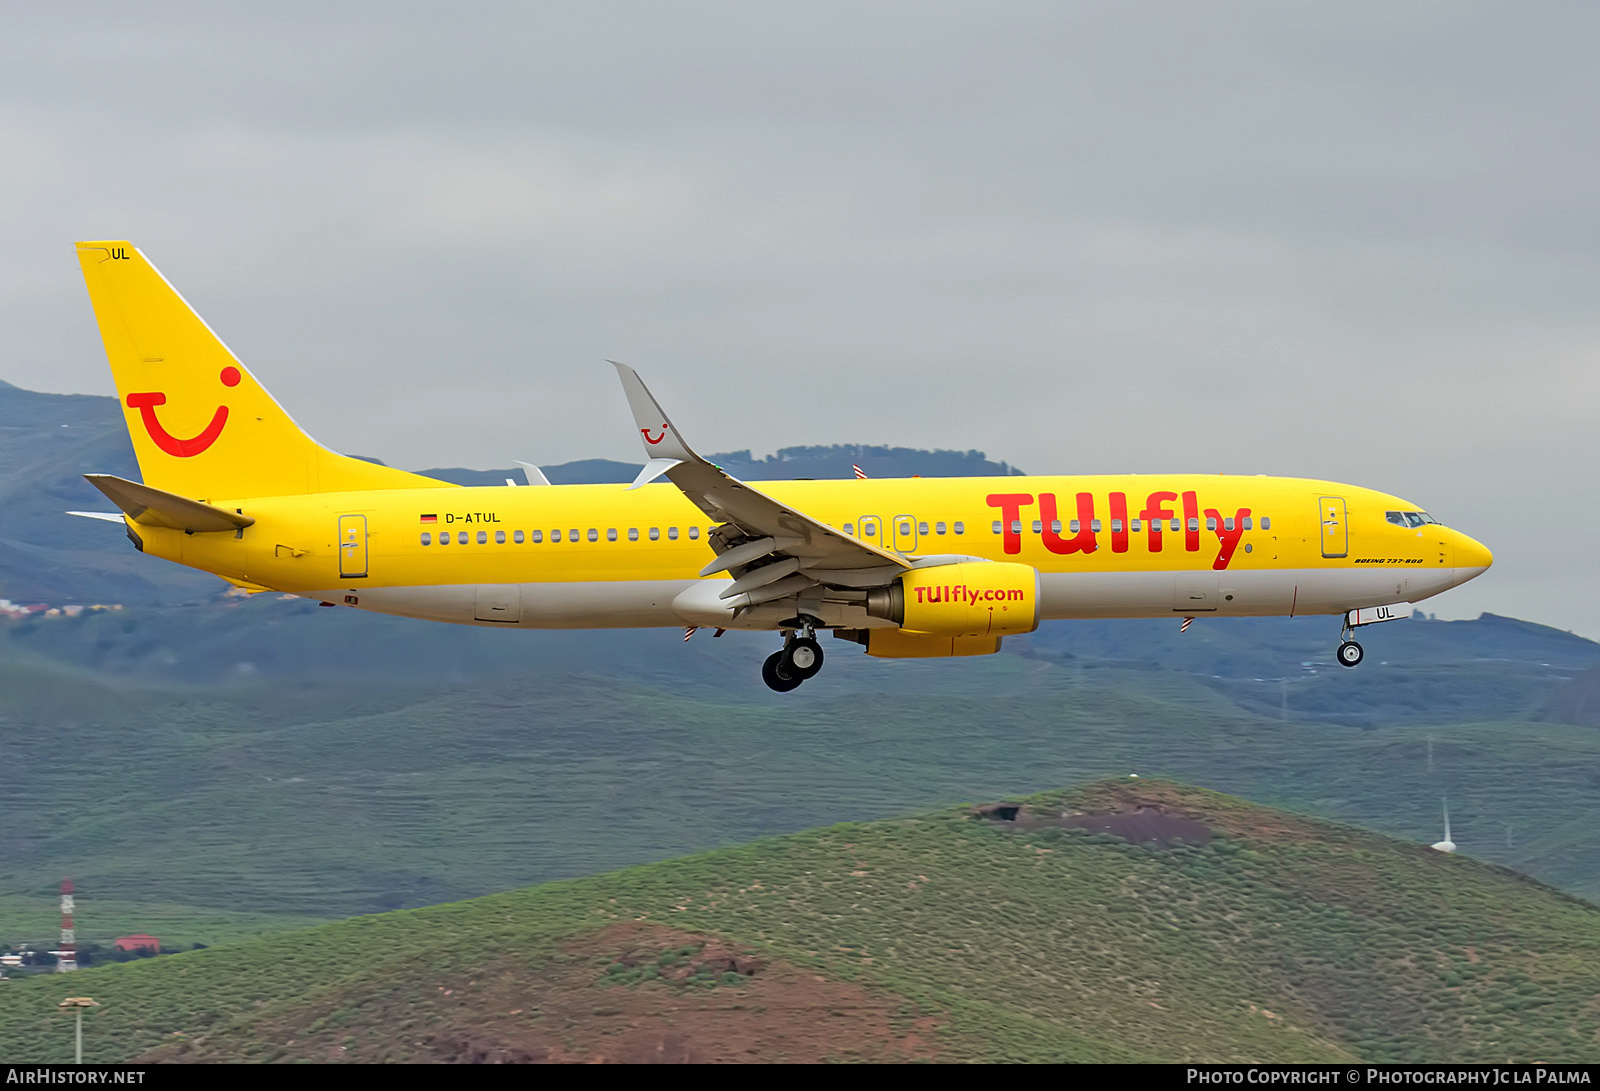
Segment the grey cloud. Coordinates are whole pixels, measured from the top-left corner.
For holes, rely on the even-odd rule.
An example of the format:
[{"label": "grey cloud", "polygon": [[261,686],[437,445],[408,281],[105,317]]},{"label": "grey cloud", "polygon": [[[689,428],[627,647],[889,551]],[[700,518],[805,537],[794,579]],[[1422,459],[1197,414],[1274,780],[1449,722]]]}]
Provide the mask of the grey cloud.
[{"label": "grey cloud", "polygon": [[0,317],[11,337],[0,378],[45,390],[110,390],[69,243],[79,237],[132,237],[319,439],[406,466],[632,456],[631,433],[604,356],[634,362],[708,449],[853,441],[980,449],[1037,472],[1186,469],[1309,474],[1386,488],[1421,502],[1500,552],[1493,574],[1439,601],[1445,613],[1497,609],[1600,635],[1600,588],[1554,564],[1513,516],[1557,511],[1574,537],[1600,534],[1600,516],[1565,499],[1585,491],[1600,407],[1596,185],[1596,11],[1583,5],[1359,4],[1316,9],[1267,4],[1110,3],[1069,5],[622,5],[54,6],[10,16],[0,47]]}]

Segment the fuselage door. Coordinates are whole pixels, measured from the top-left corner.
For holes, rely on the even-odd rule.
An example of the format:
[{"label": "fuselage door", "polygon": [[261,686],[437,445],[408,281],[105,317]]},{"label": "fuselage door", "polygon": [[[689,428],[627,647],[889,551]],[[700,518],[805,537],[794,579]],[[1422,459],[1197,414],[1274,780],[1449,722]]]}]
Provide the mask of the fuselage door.
[{"label": "fuselage door", "polygon": [[1175,612],[1190,614],[1217,611],[1220,573],[1211,569],[1197,570],[1180,570],[1175,575],[1173,608]]},{"label": "fuselage door", "polygon": [[341,515],[338,520],[340,571],[341,578],[365,578],[368,574],[368,552],[366,515]]},{"label": "fuselage door", "polygon": [[520,585],[514,584],[477,585],[475,618],[480,621],[488,621],[514,624],[520,622]]},{"label": "fuselage door", "polygon": [[1319,511],[1321,554],[1324,558],[1342,558],[1348,555],[1348,532],[1346,518],[1345,502],[1343,498],[1326,496],[1319,499]]},{"label": "fuselage door", "polygon": [[916,550],[918,542],[917,524],[915,518],[910,515],[903,514],[895,517],[891,523],[893,549],[902,553],[910,553]]},{"label": "fuselage door", "polygon": [[882,528],[880,519],[874,515],[863,515],[859,517],[857,528],[857,537],[863,541],[878,544]]}]

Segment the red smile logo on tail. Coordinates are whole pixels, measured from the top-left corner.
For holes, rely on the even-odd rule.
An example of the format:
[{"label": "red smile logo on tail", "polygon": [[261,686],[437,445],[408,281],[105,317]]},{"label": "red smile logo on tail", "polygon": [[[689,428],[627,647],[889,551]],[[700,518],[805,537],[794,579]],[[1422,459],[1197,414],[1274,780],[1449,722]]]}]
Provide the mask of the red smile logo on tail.
[{"label": "red smile logo on tail", "polygon": [[[206,451],[221,434],[226,423],[229,411],[226,405],[219,405],[209,423],[197,436],[186,439],[175,437],[164,428],[157,417],[156,408],[166,403],[166,394],[159,392],[130,393],[126,399],[127,407],[139,409],[143,423],[152,440],[167,454],[182,458],[192,457]],[[220,372],[220,380],[225,386],[234,387],[241,381],[241,375],[237,367],[227,366]]]},{"label": "red smile logo on tail", "polygon": [[642,428],[641,432],[646,442],[651,445],[657,445],[663,441],[668,431],[668,425],[664,422],[661,426],[661,434],[653,438],[651,437],[649,428]]}]

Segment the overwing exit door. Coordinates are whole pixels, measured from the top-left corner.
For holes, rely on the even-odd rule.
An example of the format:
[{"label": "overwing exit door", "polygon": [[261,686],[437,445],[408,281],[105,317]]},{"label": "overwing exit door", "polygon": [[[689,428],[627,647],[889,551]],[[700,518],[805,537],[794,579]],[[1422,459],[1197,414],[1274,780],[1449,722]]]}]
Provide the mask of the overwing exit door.
[{"label": "overwing exit door", "polygon": [[1348,533],[1344,498],[1337,497],[1320,497],[1319,502],[1319,512],[1321,553],[1324,558],[1344,558],[1348,552]]},{"label": "overwing exit door", "polygon": [[893,533],[893,548],[897,551],[904,553],[912,552],[917,549],[918,541],[918,530],[917,523],[913,516],[904,514],[895,517],[891,524]]},{"label": "overwing exit door", "polygon": [[339,517],[338,524],[340,571],[341,578],[365,578],[368,574],[367,518],[363,515],[344,515]]}]

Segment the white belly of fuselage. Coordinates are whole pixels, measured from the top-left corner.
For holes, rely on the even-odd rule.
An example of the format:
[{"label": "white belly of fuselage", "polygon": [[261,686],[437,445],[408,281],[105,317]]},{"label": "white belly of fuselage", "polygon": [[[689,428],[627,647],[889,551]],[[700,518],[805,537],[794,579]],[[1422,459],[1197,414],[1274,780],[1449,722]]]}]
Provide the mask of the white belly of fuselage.
[{"label": "white belly of fuselage", "polygon": [[[1424,570],[1337,568],[1227,572],[1043,573],[1040,578],[1042,620],[1190,616],[1282,616],[1342,613],[1346,610],[1426,599],[1481,574],[1482,568],[1443,568]],[[765,604],[734,618],[717,597],[727,578],[646,581],[590,581],[481,585],[470,584],[399,587],[348,587],[305,593],[304,597],[400,616],[453,623],[543,629],[643,628],[694,625],[763,630],[773,628],[794,615],[792,605]],[[861,605],[823,603],[818,611],[825,626],[855,628],[892,627],[892,623],[867,617]]]}]

